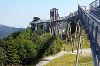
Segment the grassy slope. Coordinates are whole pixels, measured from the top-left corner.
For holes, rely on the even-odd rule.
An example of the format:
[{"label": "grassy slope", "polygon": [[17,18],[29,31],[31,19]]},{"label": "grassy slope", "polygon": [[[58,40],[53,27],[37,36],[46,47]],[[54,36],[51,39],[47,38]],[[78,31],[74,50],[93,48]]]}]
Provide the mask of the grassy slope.
[{"label": "grassy slope", "polygon": [[[65,55],[59,58],[53,60],[48,64],[45,66],[74,66],[75,65],[76,55],[68,54]],[[93,66],[92,57],[88,56],[82,56],[80,53],[79,58],[79,66]],[[82,39],[82,48],[90,48],[90,43],[86,36],[85,32],[83,30]],[[67,51],[71,51],[71,47],[70,42],[69,40],[68,43],[66,47],[67,47],[66,50]],[[77,36],[76,43],[74,50],[78,49],[77,48],[78,40],[79,39]],[[78,34],[77,35],[78,37]]]}]

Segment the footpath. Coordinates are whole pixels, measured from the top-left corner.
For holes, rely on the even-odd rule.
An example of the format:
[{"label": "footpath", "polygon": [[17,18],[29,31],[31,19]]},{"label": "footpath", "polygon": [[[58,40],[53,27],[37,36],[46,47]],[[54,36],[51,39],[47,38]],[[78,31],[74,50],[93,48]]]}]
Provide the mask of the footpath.
[{"label": "footpath", "polygon": [[[77,50],[75,50],[74,53],[63,51],[60,52],[54,55],[43,58],[44,59],[37,64],[35,65],[38,66],[43,66],[47,64],[54,59],[55,59],[62,56],[66,54],[76,54],[77,52]],[[91,56],[92,55],[91,50],[90,48],[86,49],[82,49],[82,55],[89,56]],[[78,51],[81,52],[81,50]]]}]

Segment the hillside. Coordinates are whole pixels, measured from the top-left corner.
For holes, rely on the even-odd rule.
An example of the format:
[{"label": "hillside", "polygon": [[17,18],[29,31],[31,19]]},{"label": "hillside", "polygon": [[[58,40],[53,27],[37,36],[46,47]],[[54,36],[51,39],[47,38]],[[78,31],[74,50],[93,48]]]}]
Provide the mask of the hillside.
[{"label": "hillside", "polygon": [[7,37],[3,39],[0,39],[0,59],[3,59],[1,60],[0,60],[0,64],[3,63],[1,64],[5,63],[3,64],[8,63],[5,65],[13,66],[11,65],[17,64],[17,66],[24,65],[24,66],[32,64],[32,66],[33,66],[38,63],[38,62],[42,60],[43,57],[55,54],[61,51],[63,46],[63,41],[57,36],[51,36],[50,33],[46,33],[43,35],[44,34],[39,34],[39,31],[34,31],[34,32],[30,29],[24,29],[26,30],[21,30],[23,31],[13,33]]},{"label": "hillside", "polygon": [[16,32],[22,30],[24,30],[24,28],[19,28],[11,27],[3,25],[0,24],[0,38],[5,38],[6,37],[11,33]]}]

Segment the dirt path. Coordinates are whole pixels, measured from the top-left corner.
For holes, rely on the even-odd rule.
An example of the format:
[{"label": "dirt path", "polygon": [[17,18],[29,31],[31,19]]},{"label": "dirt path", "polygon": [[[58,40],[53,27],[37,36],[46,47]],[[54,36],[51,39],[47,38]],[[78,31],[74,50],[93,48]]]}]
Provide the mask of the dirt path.
[{"label": "dirt path", "polygon": [[[63,51],[62,51],[57,54],[43,58],[44,59],[37,64],[35,65],[38,66],[43,66],[47,64],[54,59],[62,56],[66,54],[72,53],[70,54],[76,54],[77,50],[75,50],[74,53]],[[82,53],[80,54],[87,56],[91,56],[91,49],[89,48],[87,49],[82,49]],[[79,51],[81,51],[80,49]]]}]

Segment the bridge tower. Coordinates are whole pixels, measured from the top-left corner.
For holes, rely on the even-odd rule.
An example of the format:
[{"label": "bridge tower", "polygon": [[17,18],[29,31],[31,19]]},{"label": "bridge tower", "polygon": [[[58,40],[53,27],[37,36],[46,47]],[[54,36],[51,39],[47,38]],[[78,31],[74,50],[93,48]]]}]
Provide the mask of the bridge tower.
[{"label": "bridge tower", "polygon": [[55,35],[57,31],[57,26],[55,25],[57,25],[55,21],[57,21],[59,16],[58,11],[58,9],[54,8],[53,7],[50,11],[50,33],[51,35]]},{"label": "bridge tower", "polygon": [[59,14],[58,13],[58,9],[54,8],[53,7],[50,11],[50,19],[52,22],[56,20],[58,20]]}]

